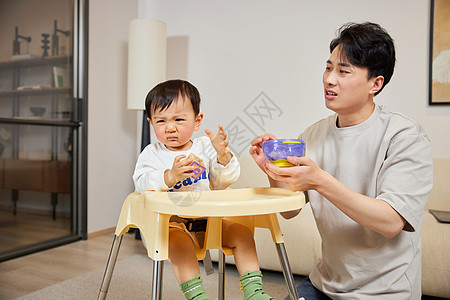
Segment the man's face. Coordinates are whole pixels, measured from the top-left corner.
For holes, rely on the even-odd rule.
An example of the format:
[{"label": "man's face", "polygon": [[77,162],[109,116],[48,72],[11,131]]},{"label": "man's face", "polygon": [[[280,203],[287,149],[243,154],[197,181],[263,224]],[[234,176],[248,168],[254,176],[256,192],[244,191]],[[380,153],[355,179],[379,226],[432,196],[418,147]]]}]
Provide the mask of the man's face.
[{"label": "man's face", "polygon": [[338,114],[340,119],[352,119],[356,124],[344,124],[347,126],[356,125],[365,120],[361,120],[361,115],[368,118],[373,110],[373,105],[374,84],[377,78],[368,79],[368,69],[362,68],[352,65],[341,52],[341,47],[339,46],[334,49],[326,63],[326,68],[323,74],[324,95],[326,107]]}]

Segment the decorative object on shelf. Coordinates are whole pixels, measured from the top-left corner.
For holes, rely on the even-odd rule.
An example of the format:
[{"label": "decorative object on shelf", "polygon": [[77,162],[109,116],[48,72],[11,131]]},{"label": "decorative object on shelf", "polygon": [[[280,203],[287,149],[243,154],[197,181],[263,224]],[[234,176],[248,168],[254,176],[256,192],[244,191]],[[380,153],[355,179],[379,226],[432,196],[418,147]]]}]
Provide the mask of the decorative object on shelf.
[{"label": "decorative object on shelf", "polygon": [[18,30],[18,26],[15,26],[15,38],[13,41],[13,55],[20,55],[20,43],[19,39],[22,39],[26,41],[27,43],[27,47],[26,54],[29,54],[29,44],[31,41],[31,36],[25,36],[19,35]]},{"label": "decorative object on shelf", "polygon": [[450,2],[446,0],[431,0],[430,33],[430,40],[429,87],[429,105],[441,104],[450,104],[450,30],[449,32],[450,24]]},{"label": "decorative object on shelf", "polygon": [[19,91],[36,90],[40,90],[45,88],[49,88],[49,86],[43,85],[23,85],[25,86],[21,86],[17,87],[18,92]]},{"label": "decorative object on shelf", "polygon": [[57,22],[57,20],[54,20],[54,31],[52,37],[52,55],[54,56],[59,55],[59,38],[58,33],[62,33],[63,34],[67,37],[69,37],[70,33],[70,31],[69,30],[65,31],[58,29]]},{"label": "decorative object on shelf", "polygon": [[54,83],[54,87],[64,87],[69,85],[68,73],[67,69],[60,67],[54,66],[53,69]]},{"label": "decorative object on shelf", "polygon": [[[128,110],[145,110],[145,99],[148,92],[157,84],[166,79],[166,47],[167,43],[166,30],[166,24],[160,21],[149,19],[135,19],[130,22],[129,31],[128,62]],[[141,146],[142,149],[150,143],[150,134],[149,125],[144,111]]]},{"label": "decorative object on shelf", "polygon": [[72,155],[73,147],[72,141],[73,139],[73,134],[71,131],[64,142],[64,149],[71,155]]},{"label": "decorative object on shelf", "polygon": [[46,109],[45,107],[30,107],[30,109],[31,113],[35,116],[40,117],[45,113]]},{"label": "decorative object on shelf", "polygon": [[3,141],[7,142],[11,142],[11,138],[12,134],[11,135],[11,130],[4,127],[0,127],[0,139]]},{"label": "decorative object on shelf", "polygon": [[42,33],[43,40],[40,41],[43,43],[43,44],[41,48],[44,50],[43,53],[42,57],[45,57],[49,55],[48,53],[48,49],[51,48],[47,45],[51,42],[48,39],[50,35],[46,33]]}]

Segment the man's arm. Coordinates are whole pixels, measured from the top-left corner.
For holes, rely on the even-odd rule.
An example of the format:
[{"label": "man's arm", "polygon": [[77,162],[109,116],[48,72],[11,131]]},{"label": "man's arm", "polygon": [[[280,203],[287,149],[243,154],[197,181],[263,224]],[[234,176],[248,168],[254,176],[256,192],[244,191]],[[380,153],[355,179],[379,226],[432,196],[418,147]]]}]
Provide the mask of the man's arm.
[{"label": "man's arm", "polygon": [[359,224],[380,234],[388,238],[395,237],[404,227],[406,223],[405,219],[399,214],[385,201],[360,194],[347,187],[328,173],[321,169],[308,157],[289,157],[288,159],[291,163],[299,166],[287,168],[279,168],[271,164],[266,165],[268,175],[275,181],[282,181],[288,185],[291,190],[298,191],[315,190],[327,199],[349,217]]}]

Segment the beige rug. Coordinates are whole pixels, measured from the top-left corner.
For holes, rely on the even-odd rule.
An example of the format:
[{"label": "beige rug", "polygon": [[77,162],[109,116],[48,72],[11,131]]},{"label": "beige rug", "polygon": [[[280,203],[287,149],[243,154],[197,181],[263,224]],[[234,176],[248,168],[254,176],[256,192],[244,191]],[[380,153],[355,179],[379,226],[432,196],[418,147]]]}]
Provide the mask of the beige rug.
[{"label": "beige rug", "polygon": [[[131,257],[117,262],[113,275],[108,293],[107,299],[111,300],[116,299],[150,299],[151,293],[152,268],[153,263],[146,255],[135,255]],[[97,299],[98,293],[103,276],[104,268],[99,269],[21,297],[16,299],[25,300],[43,300],[56,299],[60,300],[69,299]],[[282,273],[263,270],[263,283],[266,293],[277,299],[283,299],[288,293],[287,289]],[[184,299],[179,289],[170,264],[167,260],[164,264],[163,291],[163,299]],[[226,271],[225,294],[225,298],[231,300],[243,299],[243,294],[239,287],[239,276],[234,265],[227,265]],[[211,299],[217,299],[218,291],[218,279],[217,268],[214,274],[207,276],[201,266],[202,277],[208,294]],[[295,277],[297,285],[302,277]]]}]

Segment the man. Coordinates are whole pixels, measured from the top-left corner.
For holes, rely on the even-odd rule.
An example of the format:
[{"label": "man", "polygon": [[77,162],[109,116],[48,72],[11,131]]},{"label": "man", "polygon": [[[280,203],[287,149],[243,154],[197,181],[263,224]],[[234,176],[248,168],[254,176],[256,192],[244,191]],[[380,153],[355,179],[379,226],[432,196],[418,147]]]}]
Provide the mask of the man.
[{"label": "man", "polygon": [[[424,207],[432,186],[432,159],[429,139],[419,125],[410,119],[374,103],[374,98],[392,78],[395,62],[395,49],[393,40],[383,28],[373,23],[349,23],[340,28],[338,37],[330,43],[330,54],[323,76],[325,106],[336,113],[308,127],[299,137],[307,143],[305,157],[288,157],[289,161],[296,166],[288,168],[279,168],[268,162],[262,151],[262,142],[276,137],[268,133],[253,140],[250,153],[260,168],[268,175],[271,186],[286,187],[296,191],[307,191],[308,196],[322,240],[322,259],[307,278],[298,286],[299,296],[309,299],[421,299],[421,249],[420,234]],[[293,218],[299,211],[283,213],[284,218]]]}]

